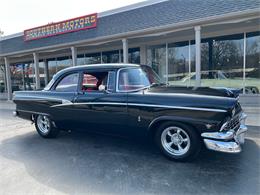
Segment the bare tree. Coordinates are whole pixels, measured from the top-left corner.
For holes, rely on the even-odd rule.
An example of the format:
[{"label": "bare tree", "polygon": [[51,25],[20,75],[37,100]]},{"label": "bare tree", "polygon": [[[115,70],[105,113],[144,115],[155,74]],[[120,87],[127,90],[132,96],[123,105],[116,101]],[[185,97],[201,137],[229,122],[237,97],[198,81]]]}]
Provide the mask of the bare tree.
[{"label": "bare tree", "polygon": [[1,27],[0,29],[0,37],[4,35],[4,31],[1,30]]}]

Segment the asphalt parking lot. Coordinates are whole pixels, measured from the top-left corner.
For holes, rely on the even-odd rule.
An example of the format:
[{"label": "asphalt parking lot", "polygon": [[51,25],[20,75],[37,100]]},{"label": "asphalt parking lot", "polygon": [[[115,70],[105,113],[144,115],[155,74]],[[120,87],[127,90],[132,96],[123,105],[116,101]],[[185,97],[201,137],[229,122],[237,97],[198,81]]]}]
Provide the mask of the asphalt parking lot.
[{"label": "asphalt parking lot", "polygon": [[[56,139],[43,139],[39,137],[30,122],[12,117],[13,104],[0,101],[0,194],[77,194],[96,193],[125,194],[140,194],[144,193],[161,194],[260,194],[260,126],[250,126],[242,153],[236,155],[219,153],[203,150],[198,159],[190,163],[178,163],[167,160],[159,152],[159,151],[148,142],[144,142],[117,138],[109,136],[97,135],[75,132],[70,133],[64,132]],[[259,119],[249,118],[255,125]]]}]

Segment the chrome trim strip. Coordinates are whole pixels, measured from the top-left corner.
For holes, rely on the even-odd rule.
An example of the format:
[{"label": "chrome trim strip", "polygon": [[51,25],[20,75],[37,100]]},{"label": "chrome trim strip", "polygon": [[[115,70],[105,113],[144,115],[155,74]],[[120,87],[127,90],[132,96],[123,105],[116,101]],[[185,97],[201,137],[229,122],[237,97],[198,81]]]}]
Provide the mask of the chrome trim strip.
[{"label": "chrome trim strip", "polygon": [[[14,100],[23,101],[49,101],[47,100],[54,101],[59,101],[63,103],[64,102],[68,102],[72,103],[72,102],[66,99],[54,98],[50,97],[42,98],[38,98],[34,96],[22,96],[21,98],[19,97],[18,99],[14,99]],[[27,99],[30,98],[32,99]]]},{"label": "chrome trim strip", "polygon": [[202,137],[205,138],[214,139],[225,140],[229,140],[234,138],[235,134],[236,133],[232,130],[225,132],[206,132],[201,134]]},{"label": "chrome trim strip", "polygon": [[128,105],[133,106],[139,106],[152,107],[165,108],[180,109],[190,110],[203,111],[218,112],[227,112],[226,110],[218,109],[202,108],[198,107],[194,107],[178,106],[170,106],[164,105],[148,104],[144,104],[132,103],[128,103]]},{"label": "chrome trim strip", "polygon": [[179,109],[192,110],[201,111],[218,112],[227,112],[226,110],[218,109],[202,108],[194,107],[176,106],[159,105],[153,104],[148,104],[134,103],[130,103],[112,102],[86,102],[82,103],[70,103],[60,104],[52,106],[51,107],[69,106],[72,105],[115,105],[132,106],[138,106],[149,107],[164,108]]},{"label": "chrome trim strip", "polygon": [[118,69],[116,77],[116,92],[122,93],[135,92],[136,92],[149,88],[150,86],[143,87],[138,89],[130,90],[119,90],[119,77],[120,71],[127,69],[141,69],[140,65],[139,67],[126,67]]},{"label": "chrome trim strip", "polygon": [[149,92],[149,91],[145,93],[147,94],[161,96],[185,96],[194,97],[207,98],[222,99],[230,99],[234,100],[236,98],[228,97],[219,96],[207,95],[196,94],[180,93],[161,93]]}]

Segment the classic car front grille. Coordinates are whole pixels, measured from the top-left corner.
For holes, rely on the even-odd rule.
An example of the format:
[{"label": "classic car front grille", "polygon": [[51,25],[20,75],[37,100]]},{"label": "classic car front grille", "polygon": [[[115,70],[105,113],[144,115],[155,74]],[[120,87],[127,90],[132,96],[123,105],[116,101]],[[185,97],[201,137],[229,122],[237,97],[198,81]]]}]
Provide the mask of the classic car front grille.
[{"label": "classic car front grille", "polygon": [[224,129],[225,130],[231,130],[231,129],[235,130],[235,131],[239,129],[240,123],[240,114],[238,114],[232,118],[227,124]]}]

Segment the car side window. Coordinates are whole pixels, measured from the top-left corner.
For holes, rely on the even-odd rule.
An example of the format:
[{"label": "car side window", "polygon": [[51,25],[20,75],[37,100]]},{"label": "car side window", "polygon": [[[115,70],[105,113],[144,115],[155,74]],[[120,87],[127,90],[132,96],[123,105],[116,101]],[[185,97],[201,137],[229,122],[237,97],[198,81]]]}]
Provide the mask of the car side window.
[{"label": "car side window", "polygon": [[101,91],[105,89],[106,89],[107,85],[108,76],[108,72],[84,72],[83,75],[82,85],[81,90],[85,92],[94,92]]},{"label": "car side window", "polygon": [[77,90],[78,83],[79,77],[79,73],[73,73],[71,74],[70,74],[62,78],[61,80],[57,85],[55,89],[56,91],[65,92],[76,92]]},{"label": "car side window", "polygon": [[97,78],[94,76],[90,74],[86,73],[83,74],[82,89],[84,91],[88,91],[97,90],[97,88],[98,78]]}]

